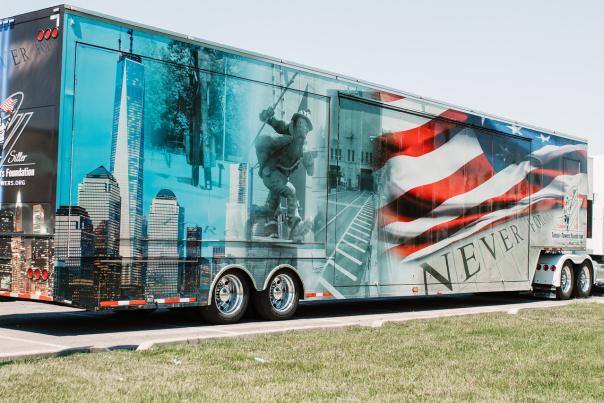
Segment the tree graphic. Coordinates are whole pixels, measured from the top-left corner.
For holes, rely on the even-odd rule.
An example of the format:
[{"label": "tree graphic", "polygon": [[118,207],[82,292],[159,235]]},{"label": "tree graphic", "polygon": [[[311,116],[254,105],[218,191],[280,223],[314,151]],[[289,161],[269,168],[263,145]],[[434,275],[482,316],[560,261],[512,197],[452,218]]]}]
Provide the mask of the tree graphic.
[{"label": "tree graphic", "polygon": [[[162,98],[159,123],[150,141],[155,148],[163,149],[167,155],[174,153],[185,153],[187,163],[192,166],[191,181],[192,186],[198,186],[200,181],[199,168],[204,167],[206,187],[211,187],[211,168],[216,165],[216,156],[222,154],[222,142],[224,127],[224,101],[225,97],[224,74],[222,74],[223,52],[204,48],[178,41],[172,41],[167,45],[163,58],[166,62],[162,79]],[[216,70],[220,73],[211,73]]]}]

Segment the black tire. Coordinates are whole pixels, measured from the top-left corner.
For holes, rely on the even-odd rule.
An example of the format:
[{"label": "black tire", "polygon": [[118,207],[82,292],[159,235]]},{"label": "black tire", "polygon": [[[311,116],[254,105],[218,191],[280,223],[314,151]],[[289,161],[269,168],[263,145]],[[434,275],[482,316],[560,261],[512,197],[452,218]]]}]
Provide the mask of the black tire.
[{"label": "black tire", "polygon": [[279,270],[271,277],[265,290],[253,294],[253,305],[255,310],[260,317],[267,320],[283,320],[291,318],[295,313],[298,307],[301,289],[297,276],[289,270]]},{"label": "black tire", "polygon": [[587,263],[582,263],[577,269],[575,276],[575,282],[574,286],[573,295],[577,298],[588,298],[591,294],[593,283],[593,272],[591,266]]},{"label": "black tire", "polygon": [[566,261],[560,270],[561,281],[561,285],[556,290],[556,295],[557,299],[562,300],[567,300],[573,295],[574,283],[574,272],[572,264]]},{"label": "black tire", "polygon": [[217,280],[210,296],[210,305],[205,307],[200,307],[199,311],[202,318],[206,321],[213,324],[230,324],[238,322],[244,315],[249,304],[250,295],[249,286],[246,278],[238,270],[228,270],[220,276]]}]

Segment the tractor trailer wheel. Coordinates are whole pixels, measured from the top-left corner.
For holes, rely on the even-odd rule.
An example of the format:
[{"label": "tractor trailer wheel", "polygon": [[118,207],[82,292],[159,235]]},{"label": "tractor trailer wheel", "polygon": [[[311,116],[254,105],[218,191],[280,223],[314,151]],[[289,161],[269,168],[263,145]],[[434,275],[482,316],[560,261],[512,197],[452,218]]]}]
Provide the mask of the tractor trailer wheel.
[{"label": "tractor trailer wheel", "polygon": [[592,286],[593,282],[591,267],[586,263],[582,263],[578,268],[576,273],[576,277],[573,294],[577,298],[586,298],[590,296],[592,290]]},{"label": "tractor trailer wheel", "polygon": [[229,324],[238,322],[246,312],[249,302],[250,294],[248,282],[241,273],[235,270],[229,270],[224,273],[218,278],[212,291],[210,306],[200,308],[200,314],[204,320],[213,324]]},{"label": "tractor trailer wheel", "polygon": [[271,278],[266,289],[260,292],[256,292],[253,297],[253,306],[260,317],[267,320],[284,320],[292,317],[297,309],[300,296],[300,289],[299,282],[289,270],[283,270],[275,273]]},{"label": "tractor trailer wheel", "polygon": [[556,295],[557,299],[562,300],[568,300],[572,296],[574,287],[574,276],[572,264],[569,262],[565,262],[560,271],[560,286],[556,290]]}]

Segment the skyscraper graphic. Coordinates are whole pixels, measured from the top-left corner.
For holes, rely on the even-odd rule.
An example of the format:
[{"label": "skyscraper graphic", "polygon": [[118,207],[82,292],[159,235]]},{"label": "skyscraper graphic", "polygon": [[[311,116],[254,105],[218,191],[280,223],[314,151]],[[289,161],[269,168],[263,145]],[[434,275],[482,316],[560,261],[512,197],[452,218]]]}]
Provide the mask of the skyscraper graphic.
[{"label": "skyscraper graphic", "polygon": [[94,228],[95,238],[95,255],[114,257],[119,255],[120,235],[120,221],[121,205],[120,188],[115,178],[102,166],[99,167],[88,173],[83,182],[78,185],[78,205],[84,208],[88,212]]},{"label": "skyscraper graphic", "polygon": [[200,289],[201,273],[202,241],[202,228],[198,226],[186,227],[186,262],[184,268],[183,279],[181,287],[182,293],[187,294],[193,294],[198,293]]},{"label": "skyscraper graphic", "polygon": [[184,237],[184,210],[178,203],[176,197],[172,191],[165,189],[161,189],[152,201],[148,224],[148,252],[149,262],[147,266],[146,281],[146,293],[155,297],[164,296],[177,296],[182,280],[182,259],[184,250],[182,241]]},{"label": "skyscraper graphic", "polygon": [[23,208],[21,198],[21,194],[18,190],[17,195],[15,207],[14,229],[15,234],[23,231],[22,220],[22,213],[23,215],[22,208]]},{"label": "skyscraper graphic", "polygon": [[247,163],[241,163],[239,164],[233,164],[229,165],[229,197],[226,209],[226,240],[241,240],[245,239],[245,229],[248,217],[248,174]]},{"label": "skyscraper graphic", "polygon": [[118,299],[121,280],[122,265],[114,259],[106,259],[106,257],[119,257],[120,233],[120,215],[121,201],[119,185],[111,173],[102,165],[87,174],[82,183],[78,184],[78,204],[87,210],[93,225],[95,237],[95,256],[100,258],[93,259],[94,275],[95,298],[100,301]]},{"label": "skyscraper graphic", "polygon": [[47,234],[47,231],[45,223],[45,215],[43,206],[40,204],[35,204],[33,207],[33,234]]},{"label": "skyscraper graphic", "polygon": [[[12,270],[12,277],[11,288],[13,292],[23,292],[25,289],[26,276],[25,269],[25,247],[23,242],[23,238],[20,235],[16,234],[12,237],[11,244],[11,248],[12,258],[11,262]],[[14,233],[22,233],[23,231],[22,219],[23,211],[20,191],[18,191],[15,206],[15,211],[13,224],[14,224]]]},{"label": "skyscraper graphic", "polygon": [[[45,222],[45,212],[42,204],[33,204],[33,214],[32,218],[34,238],[30,240],[31,244],[31,268],[36,271],[36,269],[50,273],[51,267],[50,263],[52,259],[51,255],[50,240],[47,236],[47,230]],[[29,282],[30,287],[28,291],[33,292],[41,292],[49,295],[52,291],[52,276],[50,276],[47,281],[39,281]]]},{"label": "skyscraper graphic", "polygon": [[79,206],[62,206],[56,211],[55,232],[55,254],[57,261],[55,283],[55,295],[63,299],[71,299],[76,303],[86,307],[92,306],[94,293],[93,289],[92,260],[94,253],[94,235],[92,222],[87,211]]},{"label": "skyscraper graphic", "polygon": [[[248,204],[249,198],[249,188],[248,163],[229,164],[229,198],[226,207],[226,212],[225,235],[227,241],[242,241],[248,239],[246,228],[249,228],[248,215],[249,208]],[[239,242],[232,242],[225,245],[225,252],[227,256],[246,256],[247,249],[243,243]]]},{"label": "skyscraper graphic", "polygon": [[126,259],[133,258],[133,263],[127,264],[122,273],[122,286],[131,290],[126,290],[126,294],[140,292],[143,282],[143,270],[142,263],[135,261],[143,256],[143,214],[142,210],[143,202],[143,168],[144,134],[143,127],[144,105],[144,67],[139,56],[132,54],[132,36],[130,46],[130,53],[122,53],[117,64],[115,96],[113,120],[111,160],[110,170],[118,184],[121,198],[119,254]]},{"label": "skyscraper graphic", "polygon": [[14,230],[14,213],[12,209],[8,208],[2,208],[0,211],[0,233],[4,235],[0,239],[0,290],[11,290],[11,284],[12,268],[11,264],[12,258],[11,237],[6,234],[11,234]]}]

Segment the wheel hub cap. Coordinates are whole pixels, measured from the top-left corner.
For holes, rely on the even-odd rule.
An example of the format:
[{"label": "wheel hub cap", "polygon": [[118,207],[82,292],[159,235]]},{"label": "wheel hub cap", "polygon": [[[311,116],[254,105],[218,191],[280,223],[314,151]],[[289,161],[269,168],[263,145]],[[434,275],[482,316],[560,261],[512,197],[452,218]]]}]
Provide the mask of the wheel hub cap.
[{"label": "wheel hub cap", "polygon": [[282,289],[280,288],[282,287],[276,287],[273,291],[273,296],[276,300],[280,300],[282,299],[284,294]]},{"label": "wheel hub cap", "polygon": [[219,311],[226,315],[237,315],[244,303],[244,291],[242,283],[236,275],[230,274],[225,274],[218,282],[215,288],[214,295],[214,300]]},{"label": "wheel hub cap", "polygon": [[589,269],[586,267],[582,267],[580,272],[579,279],[579,286],[581,290],[581,291],[586,292],[588,291],[590,284],[591,281]]},{"label": "wheel hub cap", "polygon": [[569,291],[571,285],[570,282],[570,268],[564,266],[561,275],[561,285],[562,289],[565,293]]},{"label": "wheel hub cap", "polygon": [[292,278],[286,274],[280,274],[272,280],[270,287],[270,301],[274,309],[279,312],[284,312],[290,309],[293,304],[295,296],[295,286]]},{"label": "wheel hub cap", "polygon": [[221,302],[227,302],[230,298],[230,294],[231,294],[229,289],[225,287],[224,287],[220,289],[219,296]]}]

